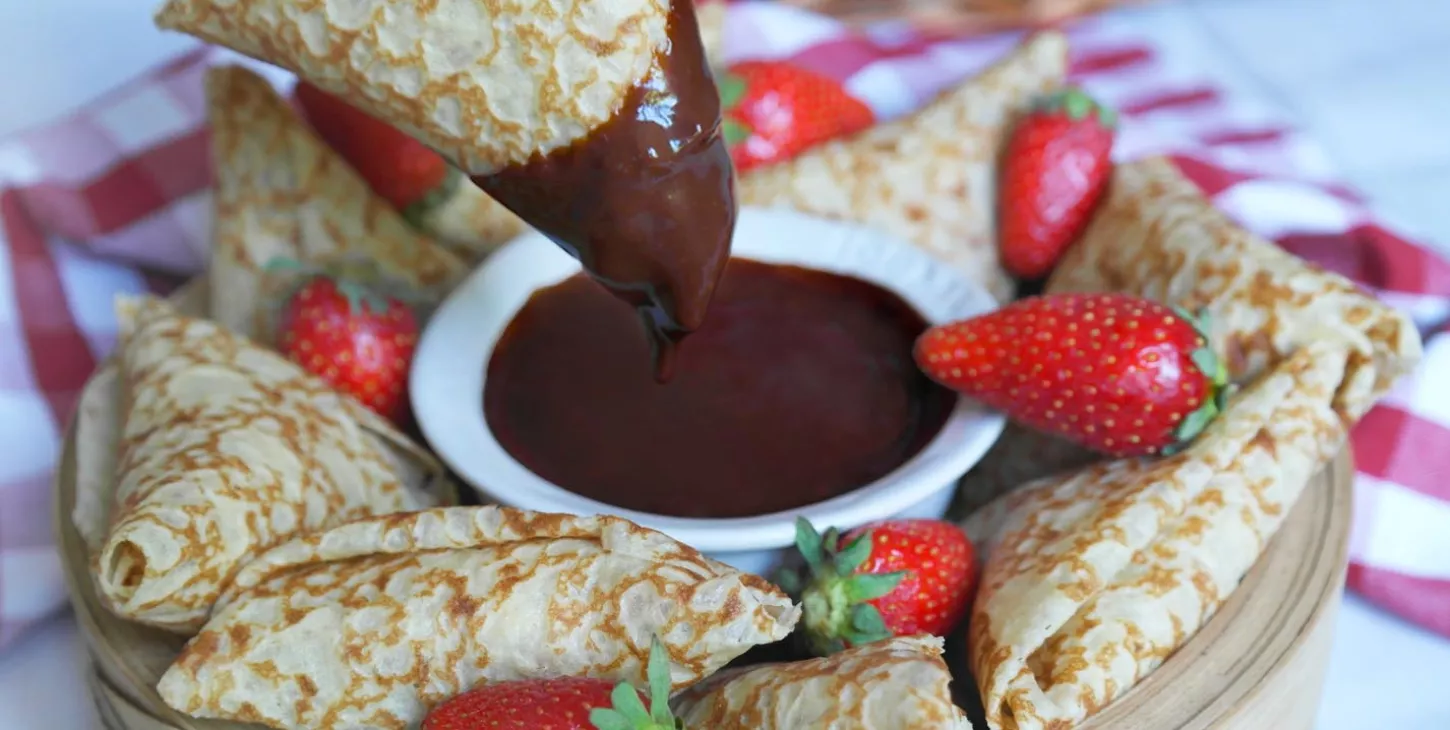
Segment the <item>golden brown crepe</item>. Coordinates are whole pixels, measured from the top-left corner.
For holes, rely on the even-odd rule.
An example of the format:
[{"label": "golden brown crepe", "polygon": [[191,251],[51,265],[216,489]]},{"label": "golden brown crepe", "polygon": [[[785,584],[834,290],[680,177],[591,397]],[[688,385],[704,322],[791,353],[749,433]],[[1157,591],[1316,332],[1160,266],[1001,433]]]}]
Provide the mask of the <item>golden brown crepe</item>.
[{"label": "golden brown crepe", "polygon": [[1210,320],[1212,345],[1223,356],[1235,382],[1247,382],[1310,342],[1329,339],[1343,343],[1351,352],[1345,379],[1333,403],[1344,418],[1356,421],[1398,378],[1413,369],[1422,352],[1417,330],[1403,314],[1383,304],[1345,278],[1311,265],[1241,227],[1215,208],[1168,159],[1154,158],[1118,167],[1110,192],[1082,239],[1065,254],[1047,285],[1048,292],[1123,291],[1206,313]]},{"label": "golden brown crepe", "polygon": [[273,258],[288,258],[306,264],[373,265],[421,298],[438,300],[467,270],[462,261],[432,240],[414,231],[387,202],[377,197],[351,167],[314,134],[266,80],[239,65],[210,69],[206,81],[215,173],[215,231],[209,274],[212,318],[262,342],[272,342],[270,317],[291,277],[267,273],[264,268]]},{"label": "golden brown crepe", "polygon": [[[352,519],[427,506],[433,499],[410,487],[418,477],[401,467],[353,415],[363,409],[285,359],[212,322],[184,317],[160,299],[119,299],[120,336],[118,377],[122,400],[116,432],[108,434],[118,445],[114,465],[114,503],[107,528],[94,554],[93,570],[99,599],[118,616],[171,631],[190,632],[200,627],[236,570],[265,549],[305,531],[331,526]],[[83,420],[105,405],[90,399],[83,403]],[[82,468],[87,484],[97,476]]]},{"label": "golden brown crepe", "polygon": [[450,190],[438,205],[422,209],[416,219],[417,225],[430,236],[434,237],[457,256],[470,265],[477,264],[498,248],[526,231],[528,227],[523,220],[468,180],[459,179],[452,181]]},{"label": "golden brown crepe", "polygon": [[728,6],[727,0],[695,0],[697,21],[705,54],[709,65],[718,71],[723,68],[725,60],[724,52]]},{"label": "golden brown crepe", "polygon": [[967,273],[1002,301],[1010,299],[1016,285],[999,264],[995,223],[997,158],[1012,125],[1035,97],[1063,84],[1067,69],[1067,40],[1060,32],[1042,32],[1032,37],[1007,58],[908,117],[871,128],[856,135],[822,144],[785,163],[754,169],[740,177],[738,193],[741,204],[790,207],[808,213],[875,226],[914,243]]},{"label": "golden brown crepe", "polygon": [[1226,356],[1235,381],[1245,385],[1218,420],[1188,449],[1169,458],[1108,460],[1034,482],[980,509],[965,526],[988,554],[980,593],[971,612],[970,658],[993,730],[1032,730],[1073,726],[1128,690],[1193,635],[1232,592],[1275,532],[1311,476],[1344,445],[1348,428],[1420,358],[1419,338],[1408,319],[1363,293],[1342,277],[1319,270],[1240,229],[1215,210],[1166,160],[1147,160],[1118,167],[1109,197],[1081,241],[1065,256],[1048,285],[1048,291],[1122,291],[1208,312],[1213,343]]},{"label": "golden brown crepe", "polygon": [[192,716],[253,722],[291,730],[325,727],[415,728],[429,707],[478,683],[553,676],[588,676],[645,685],[644,669],[653,637],[658,636],[671,659],[670,674],[676,689],[696,683],[753,645],[782,639],[798,620],[798,609],[770,583],[709,559],[662,534],[614,517],[577,517],[494,507],[457,507],[364,520],[303,537],[273,549],[244,568],[202,632],[191,641],[157,687],[171,707]]},{"label": "golden brown crepe", "polygon": [[785,664],[775,664],[727,670],[685,691],[671,703],[686,728],[717,730],[971,730],[971,726],[962,711],[953,704],[950,689],[951,676],[941,657],[942,643],[938,637],[916,636],[888,639],[852,648],[828,657]]},{"label": "golden brown crepe", "polygon": [[184,32],[288,69],[424,142],[471,176],[485,175],[574,144],[610,119],[622,107],[627,93],[650,72],[667,43],[668,0],[615,0],[592,3],[556,0],[511,4],[466,0],[427,3],[396,0],[354,0],[347,2],[273,0],[168,0],[155,17],[160,27]]}]

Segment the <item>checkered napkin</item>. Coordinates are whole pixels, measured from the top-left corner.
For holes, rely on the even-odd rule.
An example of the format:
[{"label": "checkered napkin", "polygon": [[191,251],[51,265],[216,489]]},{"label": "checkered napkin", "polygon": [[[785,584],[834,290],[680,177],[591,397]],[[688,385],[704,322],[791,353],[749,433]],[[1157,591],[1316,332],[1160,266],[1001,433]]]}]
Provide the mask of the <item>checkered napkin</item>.
[{"label": "checkered napkin", "polygon": [[[202,268],[210,224],[209,174],[202,83],[205,67],[237,56],[200,48],[136,80],[60,123],[0,141],[0,602],[0,647],[64,604],[64,587],[49,525],[54,459],[84,381],[114,344],[113,297],[117,292],[164,291]],[[1334,183],[1331,167],[1320,151],[1256,100],[1224,95],[1207,76],[1121,18],[1105,16],[1073,26],[1074,75],[1089,91],[1121,111],[1124,120],[1116,153],[1122,159],[1167,152],[1229,215],[1302,256],[1349,276],[1413,315],[1428,340],[1425,364],[1359,425],[1354,434],[1357,475],[1349,583],[1352,589],[1411,620],[1450,637],[1450,327],[1450,264],[1382,227],[1354,193]],[[886,119],[903,114],[1010,49],[1020,37],[927,38],[902,25],[879,25],[857,35],[820,16],[767,3],[733,5],[726,39],[729,59],[782,58],[836,77]],[[269,69],[269,78],[288,85],[287,75]]]}]

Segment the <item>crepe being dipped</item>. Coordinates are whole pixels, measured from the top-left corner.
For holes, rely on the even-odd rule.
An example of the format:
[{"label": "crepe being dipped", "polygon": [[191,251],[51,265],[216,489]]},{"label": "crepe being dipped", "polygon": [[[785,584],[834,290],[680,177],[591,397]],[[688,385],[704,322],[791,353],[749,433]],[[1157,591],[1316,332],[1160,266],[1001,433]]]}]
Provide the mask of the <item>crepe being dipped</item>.
[{"label": "crepe being dipped", "polygon": [[727,670],[677,695],[672,705],[685,727],[718,730],[971,730],[971,726],[960,709],[953,704],[949,686],[952,678],[942,658],[942,641],[929,635],[892,638],[855,647],[824,658]]},{"label": "crepe being dipped", "polygon": [[208,623],[161,679],[158,690],[164,702],[187,715],[252,722],[292,730],[320,727],[414,728],[432,705],[481,683],[540,677],[581,676],[633,682],[642,687],[652,638],[657,636],[668,654],[674,688],[695,684],[753,645],[782,639],[798,620],[798,610],[785,595],[764,580],[729,568],[662,534],[614,517],[577,517],[494,507],[457,507],[362,520],[279,545],[243,568]]},{"label": "crepe being dipped", "polygon": [[1336,275],[1316,268],[1235,226],[1166,160],[1152,159],[1119,166],[1103,206],[1081,240],[1065,255],[1047,286],[1048,291],[1120,291],[1207,312],[1211,340],[1241,388],[1209,429],[1184,451],[1168,457],[1102,461],[1035,481],[979,509],[965,524],[987,553],[981,591],[972,610],[969,655],[992,729],[1033,730],[1073,726],[1120,696],[1184,644],[1229,596],[1272,538],[1312,475],[1344,446],[1349,428],[1421,356],[1418,335],[1408,319]]},{"label": "crepe being dipped", "polygon": [[[113,461],[91,450],[81,455],[79,484],[111,507],[103,529],[81,529],[93,536],[92,569],[99,600],[121,618],[177,632],[198,630],[238,568],[264,550],[295,535],[362,517],[432,505],[421,473],[398,460],[353,415],[362,408],[285,359],[212,322],[183,316],[160,299],[119,299],[120,338],[117,374],[120,403],[112,405],[114,433],[90,428],[105,421],[107,407],[89,387],[82,401],[81,437],[95,437],[97,449],[116,444]],[[110,490],[93,485],[97,479],[114,480]],[[90,521],[101,512],[92,506]]]},{"label": "crepe being dipped", "polygon": [[156,15],[156,23],[280,66],[428,145],[501,203],[580,260],[596,280],[642,311],[642,321],[665,357],[671,343],[700,326],[728,256],[735,218],[731,163],[720,129],[720,103],[698,31],[692,0],[536,0],[513,4],[474,0],[423,3],[409,0],[168,0]]},{"label": "crepe being dipped", "polygon": [[215,221],[209,276],[212,318],[251,338],[272,343],[271,315],[293,283],[267,269],[269,262],[281,258],[323,267],[368,265],[388,274],[417,298],[437,301],[467,270],[462,261],[430,239],[414,231],[387,202],[375,195],[357,173],[306,126],[266,80],[241,66],[223,66],[208,70],[206,88],[215,175],[214,195]]},{"label": "crepe being dipped", "polygon": [[988,289],[1000,302],[1010,299],[1016,286],[999,263],[995,221],[998,157],[1013,124],[1037,96],[1063,84],[1067,73],[1067,40],[1061,33],[1049,31],[1035,34],[1004,59],[906,118],[878,125],[852,136],[827,142],[781,164],[754,169],[740,176],[738,194],[742,204],[789,207],[807,213],[874,226],[918,245],[961,270]]}]

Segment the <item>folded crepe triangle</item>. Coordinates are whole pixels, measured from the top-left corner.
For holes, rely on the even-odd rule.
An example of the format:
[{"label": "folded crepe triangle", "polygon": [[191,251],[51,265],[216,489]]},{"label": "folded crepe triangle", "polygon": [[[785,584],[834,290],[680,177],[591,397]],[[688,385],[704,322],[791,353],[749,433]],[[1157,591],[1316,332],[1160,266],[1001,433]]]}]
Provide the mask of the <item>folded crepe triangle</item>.
[{"label": "folded crepe triangle", "polygon": [[307,264],[365,262],[423,295],[439,296],[467,271],[460,260],[440,245],[413,230],[384,200],[375,196],[358,174],[307,127],[265,79],[238,65],[210,69],[206,81],[215,174],[215,240],[209,272],[213,319],[262,342],[272,342],[268,313],[282,295],[287,280],[263,270],[273,258],[288,258]]},{"label": "folded crepe triangle", "polygon": [[1067,40],[1061,33],[1046,31],[1035,34],[1009,56],[905,119],[880,124],[853,136],[825,143],[781,164],[758,168],[741,176],[738,187],[741,204],[790,207],[808,213],[875,226],[910,241],[964,271],[1001,301],[1010,299],[1016,285],[1000,265],[996,238],[997,160],[1011,127],[1037,96],[1063,84],[1067,73]]},{"label": "folded crepe triangle", "polygon": [[942,640],[928,635],[892,638],[852,648],[825,658],[726,670],[685,691],[671,703],[685,727],[718,730],[801,730],[807,728],[827,728],[831,730],[972,730],[963,712],[953,704],[950,688],[951,675],[941,656]]},{"label": "folded crepe triangle", "polygon": [[110,611],[123,618],[176,632],[191,632],[201,627],[239,567],[266,549],[302,533],[354,519],[428,506],[434,502],[376,438],[354,421],[351,402],[282,357],[256,345],[213,322],[182,316],[162,300],[147,297],[118,299],[120,408],[113,511],[92,566],[98,597]]},{"label": "folded crepe triangle", "polygon": [[1234,590],[1273,536],[1311,477],[1345,445],[1349,427],[1420,359],[1420,339],[1409,320],[1338,276],[1318,269],[1237,227],[1218,211],[1166,160],[1153,159],[1119,166],[1107,199],[1082,239],[1063,257],[1047,291],[1121,291],[1208,312],[1212,343],[1227,357],[1234,381],[1244,385],[1217,421],[1185,451],[1166,458],[1105,461],[1037,480],[988,504],[964,524],[988,555],[970,626],[969,654],[991,729],[1036,730],[1075,725],[1119,697],[1186,642]]},{"label": "folded crepe triangle", "polygon": [[[1213,349],[1222,354],[1234,383],[1246,384],[1301,347],[1324,338],[1342,342],[1351,352],[1346,376],[1333,405],[1350,423],[1357,420],[1421,359],[1419,335],[1409,319],[1340,276],[1318,269],[1237,225],[1220,211],[1166,158],[1153,158],[1119,165],[1105,200],[1081,240],[1067,251],[1045,288],[1050,293],[1120,291],[1174,304],[1207,316]],[[965,479],[958,494],[958,510],[964,513],[1029,480],[1092,462],[1098,457],[1059,438],[1012,426]]]},{"label": "folded crepe triangle", "polygon": [[265,553],[242,570],[205,628],[191,641],[160,681],[157,692],[170,707],[192,716],[259,723],[286,730],[326,727],[416,727],[431,706],[478,684],[540,677],[585,676],[645,685],[645,666],[653,637],[659,637],[671,660],[670,675],[676,690],[693,684],[756,644],[778,641],[790,632],[800,613],[787,596],[764,580],[723,565],[666,536],[615,517],[577,517],[494,507],[455,507],[363,520],[299,538]]},{"label": "folded crepe triangle", "polygon": [[609,120],[668,43],[669,0],[623,0],[594,3],[554,0],[512,4],[467,0],[444,3],[371,0],[302,3],[291,0],[167,0],[155,17],[159,27],[180,31],[287,69],[392,124],[442,154],[470,176],[486,175],[572,145]]}]

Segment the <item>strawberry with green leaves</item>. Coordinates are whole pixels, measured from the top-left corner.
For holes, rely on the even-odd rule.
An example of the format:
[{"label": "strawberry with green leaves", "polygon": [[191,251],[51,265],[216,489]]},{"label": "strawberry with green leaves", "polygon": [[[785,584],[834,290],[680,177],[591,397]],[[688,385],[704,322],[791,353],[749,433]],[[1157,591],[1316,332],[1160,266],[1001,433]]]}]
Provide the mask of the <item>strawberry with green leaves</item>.
[{"label": "strawberry with green leaves", "polygon": [[1081,235],[1106,188],[1112,171],[1111,152],[1115,135],[1116,115],[1077,88],[1067,88],[1039,100],[1016,126],[1009,139],[1002,160],[999,206],[1000,253],[1004,267],[1017,278],[1034,281],[1049,274],[1063,251]]},{"label": "strawberry with green leaves", "polygon": [[558,678],[512,681],[483,685],[444,702],[429,712],[422,723],[422,730],[680,730],[681,726],[671,713],[668,703],[671,685],[668,656],[657,638],[652,644],[647,669],[649,696],[646,701],[635,687],[627,683],[612,684],[604,680],[588,678]]},{"label": "strawberry with green leaves", "polygon": [[807,519],[797,519],[796,545],[806,565],[805,577],[785,573],[780,581],[786,590],[801,597],[805,640],[812,652],[821,656],[893,636],[925,633],[944,636],[961,621],[967,610],[977,577],[973,547],[964,533],[952,523],[923,519],[894,519],[863,526],[842,536],[834,527],[819,534]]},{"label": "strawberry with green leaves", "polygon": [[719,81],[723,111],[723,132],[737,171],[742,173],[757,167],[786,161],[823,142],[865,129],[875,122],[873,111],[829,77],[781,61],[748,61],[729,66]]},{"label": "strawberry with green leaves", "polygon": [[416,226],[420,226],[429,213],[444,206],[451,197],[460,192],[461,174],[432,149],[390,125],[366,113],[337,97],[305,81],[299,81],[294,92],[297,103],[307,121],[324,141],[350,164],[377,194],[386,200]]},{"label": "strawberry with green leaves", "polygon": [[276,259],[267,265],[270,272],[290,272],[299,282],[283,303],[277,322],[277,345],[282,354],[381,415],[401,425],[408,416],[407,388],[408,376],[420,329],[409,292],[385,280],[371,264],[339,265],[327,270],[306,267],[286,259]]},{"label": "strawberry with green leaves", "polygon": [[929,329],[918,340],[913,354],[920,368],[934,380],[1001,411],[1016,422],[1113,456],[1136,456],[1176,452],[1197,437],[1224,408],[1228,379],[1223,362],[1211,349],[1204,324],[1185,312],[1129,294],[1047,294],[1020,300],[985,315]]}]

